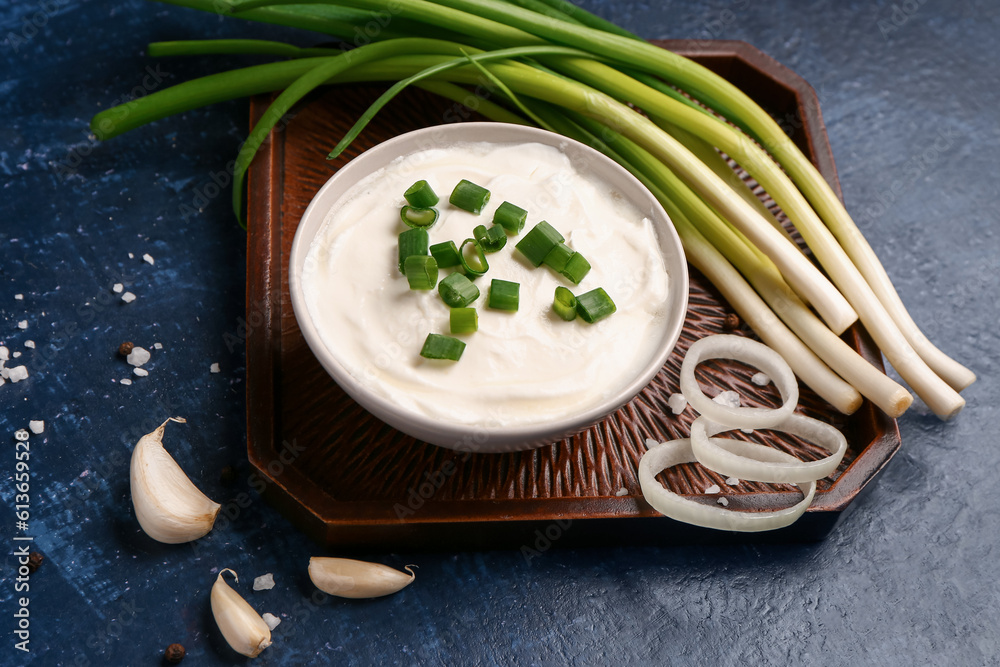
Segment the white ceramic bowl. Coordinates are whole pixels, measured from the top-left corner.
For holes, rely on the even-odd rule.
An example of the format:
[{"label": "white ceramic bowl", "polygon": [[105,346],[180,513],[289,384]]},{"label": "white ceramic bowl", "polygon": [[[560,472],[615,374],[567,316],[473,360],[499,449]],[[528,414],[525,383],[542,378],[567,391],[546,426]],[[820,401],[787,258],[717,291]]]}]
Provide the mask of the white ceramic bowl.
[{"label": "white ceramic bowl", "polygon": [[[486,122],[452,124],[427,128],[398,136],[367,151],[350,162],[327,181],[308,206],[296,231],[289,263],[289,286],[294,313],[305,340],[319,361],[346,393],[377,417],[397,429],[424,441],[447,448],[492,453],[530,449],[552,443],[584,430],[631,400],[650,382],[664,364],[679,338],[687,309],[688,281],[687,265],[680,241],[666,213],[650,192],[625,169],[596,150],[557,134],[531,127]],[[448,422],[406,410],[370,389],[347,371],[334,349],[326,345],[308,309],[303,289],[303,274],[311,243],[321,229],[328,213],[349,190],[362,179],[403,155],[460,142],[487,142],[506,145],[533,142],[556,147],[574,162],[586,160],[589,170],[628,199],[652,221],[669,278],[667,314],[656,333],[658,337],[650,362],[628,382],[612,390],[604,400],[586,411],[536,425],[482,426]],[[476,438],[468,437],[474,429]]]}]

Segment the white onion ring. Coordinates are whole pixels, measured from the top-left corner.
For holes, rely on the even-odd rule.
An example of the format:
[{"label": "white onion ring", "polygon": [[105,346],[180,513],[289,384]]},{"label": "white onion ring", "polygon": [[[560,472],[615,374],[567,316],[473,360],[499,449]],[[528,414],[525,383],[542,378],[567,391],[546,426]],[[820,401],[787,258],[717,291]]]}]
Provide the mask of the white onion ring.
[{"label": "white onion ring", "polygon": [[[657,511],[678,521],[709,528],[741,532],[758,532],[776,529],[790,525],[802,515],[811,503],[816,491],[816,482],[800,483],[798,485],[804,496],[802,500],[790,507],[768,512],[744,512],[704,504],[684,498],[661,485],[654,477],[661,471],[678,464],[696,462],[689,439],[679,439],[663,443],[648,450],[641,458],[638,470],[641,489],[645,500]],[[725,441],[739,445],[754,445],[744,449],[755,452],[754,447],[768,450],[767,457],[783,461],[790,459],[797,461],[794,457],[774,449],[737,441]]]},{"label": "white onion ring", "polygon": [[[792,414],[798,402],[799,394],[797,380],[787,362],[775,351],[763,344],[740,336],[719,334],[700,339],[691,345],[683,360],[680,373],[680,389],[690,404],[701,414],[715,422],[731,428],[769,428],[781,422]],[[695,369],[702,360],[720,358],[737,360],[748,364],[767,374],[778,389],[783,401],[780,408],[733,408],[716,403],[702,392],[695,378]]]},{"label": "white onion ring", "polygon": [[[765,445],[754,445],[752,458],[738,453],[730,443],[739,443],[742,449],[753,443],[712,437],[717,434],[731,429],[703,417],[698,417],[692,425],[690,438],[692,451],[699,463],[718,473],[752,481],[775,483],[801,483],[813,481],[829,476],[835,472],[848,448],[846,438],[838,429],[821,421],[794,413],[770,429],[796,435],[827,450],[831,455],[819,460],[805,462]],[[773,456],[758,450],[765,450],[781,456]]]}]

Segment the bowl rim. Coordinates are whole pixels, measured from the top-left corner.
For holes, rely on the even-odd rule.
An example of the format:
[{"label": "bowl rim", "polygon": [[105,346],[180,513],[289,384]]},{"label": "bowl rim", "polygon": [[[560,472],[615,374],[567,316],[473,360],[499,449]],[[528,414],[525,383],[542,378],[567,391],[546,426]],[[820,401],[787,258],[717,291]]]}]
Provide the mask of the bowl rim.
[{"label": "bowl rim", "polygon": [[[365,151],[337,170],[315,194],[299,220],[290,251],[288,269],[289,290],[294,316],[307,345],[325,370],[344,391],[364,408],[394,428],[426,442],[449,449],[479,453],[496,453],[531,449],[553,443],[583,430],[630,402],[658,373],[677,344],[687,312],[689,280],[686,257],[679,237],[667,213],[649,190],[625,168],[590,146],[559,134],[535,127],[493,122],[464,122],[423,128],[398,135]],[[309,312],[302,287],[303,269],[312,241],[321,229],[327,213],[346,191],[373,171],[385,166],[397,158],[432,147],[463,142],[483,142],[499,144],[540,143],[560,149],[580,152],[595,163],[594,172],[598,177],[610,182],[652,220],[669,279],[667,300],[670,304],[660,342],[652,360],[641,374],[590,409],[547,422],[506,426],[444,422],[432,417],[401,409],[389,399],[370,391],[348,371],[325,344]]]}]

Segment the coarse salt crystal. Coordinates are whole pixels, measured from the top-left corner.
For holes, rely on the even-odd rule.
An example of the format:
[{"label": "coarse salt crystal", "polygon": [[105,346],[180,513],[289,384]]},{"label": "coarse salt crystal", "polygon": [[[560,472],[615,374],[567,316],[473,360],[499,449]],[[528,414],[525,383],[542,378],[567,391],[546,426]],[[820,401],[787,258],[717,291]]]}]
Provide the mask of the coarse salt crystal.
[{"label": "coarse salt crystal", "polygon": [[9,352],[8,348],[4,346],[0,346],[0,360],[5,360],[9,359]]},{"label": "coarse salt crystal", "polygon": [[210,372],[213,373],[220,373],[220,368],[218,363],[213,363],[210,367]]},{"label": "coarse salt crystal", "polygon": [[19,351],[15,351],[11,354],[13,358],[17,358],[21,356],[21,352]]},{"label": "coarse salt crystal", "polygon": [[647,448],[651,448],[656,446],[660,443],[658,441],[652,438],[646,438],[645,440],[645,444]]},{"label": "coarse salt crystal", "polygon": [[733,408],[740,408],[740,397],[738,393],[734,391],[723,391],[712,399],[714,403]]},{"label": "coarse salt crystal", "polygon": [[124,287],[122,283],[117,283],[112,286],[112,291],[117,294],[121,293],[124,289]]},{"label": "coarse salt crystal", "polygon": [[127,378],[120,380],[120,384],[125,385],[130,385],[132,384],[132,380]]},{"label": "coarse salt crystal", "polygon": [[29,428],[33,434],[41,434],[44,430],[44,420],[29,420]]},{"label": "coarse salt crystal", "polygon": [[728,507],[729,503],[728,499],[724,497],[719,497],[717,500],[718,504],[724,507]]},{"label": "coarse salt crystal", "polygon": [[687,403],[687,399],[683,394],[677,393],[672,393],[668,399],[667,403],[674,415],[679,415],[686,409]]},{"label": "coarse salt crystal", "polygon": [[721,492],[721,488],[716,484],[714,484],[705,489],[704,494],[716,494]]},{"label": "coarse salt crystal", "polygon": [[148,376],[148,371],[144,369],[137,367],[136,366],[133,370],[134,375],[138,376],[139,377],[143,377]]},{"label": "coarse salt crystal", "polygon": [[7,378],[13,383],[16,383],[29,377],[27,369],[24,365],[19,366],[3,370],[8,370]]},{"label": "coarse salt crystal", "polygon": [[36,346],[34,341],[29,339],[24,342],[24,346],[27,348],[34,349]]},{"label": "coarse salt crystal", "polygon": [[141,347],[135,346],[125,359],[131,365],[138,367],[143,365],[149,361],[151,355],[148,351]]},{"label": "coarse salt crystal", "polygon": [[738,478],[734,477],[730,477],[725,480],[726,485],[733,486],[739,485],[740,481]]},{"label": "coarse salt crystal", "polygon": [[14,296],[15,300],[23,300],[23,294],[15,294]]},{"label": "coarse salt crystal", "polygon": [[23,321],[19,321],[17,325],[19,329],[26,330],[28,327],[28,321],[26,320],[21,320]]},{"label": "coarse salt crystal", "polygon": [[615,495],[618,497],[620,497],[624,496],[628,494],[628,491],[624,486],[617,491]]},{"label": "coarse salt crystal", "polygon": [[157,350],[159,350],[163,348],[163,346],[161,343],[157,342],[153,344],[153,348]]},{"label": "coarse salt crystal", "polygon": [[142,256],[142,259],[146,262],[151,265],[154,265],[155,261],[153,257],[147,253]]},{"label": "coarse salt crystal", "polygon": [[269,628],[269,629],[273,631],[277,625],[281,623],[281,619],[267,612],[262,615],[262,618]]},{"label": "coarse salt crystal", "polygon": [[130,292],[126,292],[122,295],[121,300],[126,303],[130,303],[138,297]]},{"label": "coarse salt crystal", "polygon": [[6,383],[6,380],[3,378],[5,377],[0,376],[0,386],[1,386]]},{"label": "coarse salt crystal", "polygon": [[10,373],[10,369],[9,369],[5,367],[0,367],[0,378],[6,379],[9,377]]},{"label": "coarse salt crystal", "polygon": [[274,587],[275,585],[272,572],[256,577],[253,584],[253,590],[257,591],[262,590],[268,590]]},{"label": "coarse salt crystal", "polygon": [[771,380],[765,373],[761,372],[757,372],[751,377],[751,381],[756,385],[761,386],[765,386],[769,384]]},{"label": "coarse salt crystal", "polygon": [[134,258],[134,254],[130,252],[129,251],[128,256],[131,260],[132,259]]}]

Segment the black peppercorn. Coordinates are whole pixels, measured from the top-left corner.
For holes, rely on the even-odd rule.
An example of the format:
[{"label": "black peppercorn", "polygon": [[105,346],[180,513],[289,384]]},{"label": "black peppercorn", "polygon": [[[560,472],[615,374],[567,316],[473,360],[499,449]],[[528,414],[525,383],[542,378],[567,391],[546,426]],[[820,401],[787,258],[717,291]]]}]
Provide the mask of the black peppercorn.
[{"label": "black peppercorn", "polygon": [[34,573],[38,568],[41,564],[44,559],[44,556],[37,552],[32,552],[29,554],[27,566],[30,573]]},{"label": "black peppercorn", "polygon": [[236,471],[233,466],[224,466],[220,473],[220,482],[226,486],[232,486],[236,483],[237,479]]},{"label": "black peppercorn", "polygon": [[129,341],[125,341],[119,346],[118,351],[121,356],[128,356],[132,351],[134,347],[133,343]]},{"label": "black peppercorn", "polygon": [[738,315],[734,313],[728,313],[725,317],[723,322],[723,326],[724,330],[730,331],[738,329],[740,326],[740,319]]},{"label": "black peppercorn", "polygon": [[171,664],[177,664],[185,657],[185,649],[180,643],[173,643],[167,647],[164,653],[164,659]]}]

